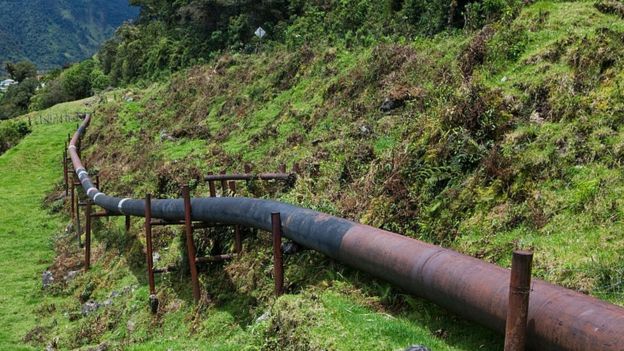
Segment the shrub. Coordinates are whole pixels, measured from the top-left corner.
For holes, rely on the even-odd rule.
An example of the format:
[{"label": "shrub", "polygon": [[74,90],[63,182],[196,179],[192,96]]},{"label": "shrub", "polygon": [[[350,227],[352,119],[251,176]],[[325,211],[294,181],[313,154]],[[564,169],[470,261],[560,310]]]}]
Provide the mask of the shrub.
[{"label": "shrub", "polygon": [[4,123],[0,124],[0,155],[15,145],[25,136],[31,132],[31,130],[27,123],[22,121],[18,122],[9,121]]}]

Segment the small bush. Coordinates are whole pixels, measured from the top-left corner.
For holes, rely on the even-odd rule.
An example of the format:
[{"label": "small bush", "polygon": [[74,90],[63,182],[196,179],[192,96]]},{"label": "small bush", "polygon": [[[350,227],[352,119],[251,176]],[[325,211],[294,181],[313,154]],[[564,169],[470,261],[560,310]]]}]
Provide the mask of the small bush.
[{"label": "small bush", "polygon": [[22,122],[6,122],[0,125],[0,155],[15,145],[25,136],[31,132],[31,129],[26,122],[20,121]]}]

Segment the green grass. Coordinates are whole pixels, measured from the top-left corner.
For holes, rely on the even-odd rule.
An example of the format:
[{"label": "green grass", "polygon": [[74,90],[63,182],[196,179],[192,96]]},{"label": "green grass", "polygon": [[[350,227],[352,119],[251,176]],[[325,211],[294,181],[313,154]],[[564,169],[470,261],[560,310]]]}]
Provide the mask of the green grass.
[{"label": "green grass", "polygon": [[[286,296],[278,301],[273,310],[276,315],[271,321],[275,324],[276,319],[285,324],[296,322],[304,326],[298,331],[303,333],[304,343],[317,350],[402,350],[411,345],[426,345],[432,350],[499,350],[501,339],[492,333],[476,327],[468,327],[459,323],[453,327],[443,326],[436,323],[446,314],[440,310],[437,315],[428,313],[435,311],[434,307],[417,299],[409,298],[414,308],[410,314],[402,314],[384,313],[365,306],[366,301],[370,306],[375,304],[376,298],[365,298],[356,294],[346,295],[344,291],[332,288],[315,294],[305,294],[293,296]],[[351,289],[342,283],[336,281],[336,286]],[[435,335],[444,329],[445,336]],[[297,318],[306,318],[307,320],[297,320]],[[290,346],[291,351],[298,348]]]},{"label": "green grass", "polygon": [[31,349],[21,340],[30,329],[36,325],[37,317],[33,311],[45,298],[41,290],[41,275],[54,256],[50,239],[55,234],[59,232],[63,225],[63,218],[49,215],[42,207],[42,200],[46,193],[51,190],[62,174],[60,158],[66,135],[73,129],[74,124],[59,124],[34,127],[33,133],[24,138],[19,144],[0,157],[0,280],[2,284],[2,292],[0,296],[0,350],[12,350]]},{"label": "green grass", "polygon": [[205,152],[206,145],[206,141],[199,139],[192,140],[168,141],[164,141],[161,150],[163,156],[165,160],[179,160],[187,157],[191,157],[194,155]]}]

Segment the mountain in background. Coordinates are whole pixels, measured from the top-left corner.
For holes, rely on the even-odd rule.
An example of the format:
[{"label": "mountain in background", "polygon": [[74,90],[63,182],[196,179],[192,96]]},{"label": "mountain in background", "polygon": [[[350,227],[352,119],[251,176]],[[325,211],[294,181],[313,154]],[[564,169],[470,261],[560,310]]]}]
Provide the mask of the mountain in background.
[{"label": "mountain in background", "polygon": [[0,0],[0,65],[8,61],[15,61],[27,59],[35,63],[39,69],[52,69],[68,63],[77,62],[93,55],[97,50],[100,44],[114,33],[115,29],[125,21],[133,19],[138,15],[138,8],[130,6],[126,0]]}]

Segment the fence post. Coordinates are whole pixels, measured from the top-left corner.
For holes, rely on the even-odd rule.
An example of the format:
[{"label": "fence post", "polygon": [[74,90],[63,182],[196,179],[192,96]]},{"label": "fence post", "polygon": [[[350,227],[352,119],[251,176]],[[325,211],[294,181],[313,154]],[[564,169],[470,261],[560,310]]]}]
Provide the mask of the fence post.
[{"label": "fence post", "polygon": [[[234,226],[235,242],[235,250],[236,254],[240,254],[242,251],[242,247],[241,228],[238,224]],[[233,195],[237,194],[236,193],[236,182],[234,181],[230,181],[229,183],[229,187],[232,194]]]},{"label": "fence post", "polygon": [[65,143],[65,147],[63,153],[63,166],[64,180],[65,196],[67,197],[69,194],[68,173],[68,169],[67,160],[68,160],[67,155],[67,143]]},{"label": "fence post", "polygon": [[145,200],[145,205],[144,209],[145,213],[145,225],[146,247],[147,252],[146,257],[148,274],[148,278],[150,297],[149,296],[150,304],[150,309],[153,314],[157,313],[158,307],[159,302],[156,295],[154,274],[153,263],[153,254],[152,231],[152,225],[151,198],[151,194],[147,194]]},{"label": "fence post", "polygon": [[526,347],[527,324],[532,265],[533,253],[526,251],[515,251],[513,254],[509,293],[509,300],[507,314],[504,351],[525,351]]},{"label": "fence post", "polygon": [[92,220],[92,204],[90,199],[87,198],[85,208],[85,262],[84,260],[85,271],[88,271],[90,269],[91,253],[91,242]]},{"label": "fence post", "polygon": [[182,187],[182,193],[184,202],[185,218],[185,225],[187,249],[189,265],[191,275],[191,279],[194,301],[198,302],[200,298],[200,292],[196,262],[196,251],[193,238],[192,211],[189,189],[186,185]]},{"label": "fence post", "polygon": [[[75,208],[76,212],[75,216],[76,224],[76,234],[79,247],[82,247],[81,237],[82,229],[80,215],[80,197],[78,192],[76,192],[74,197],[75,201]],[[74,187],[78,187],[80,184],[79,182],[78,184],[74,183]]]},{"label": "fence post", "polygon": [[277,297],[281,296],[284,292],[284,287],[283,262],[281,248],[282,229],[281,224],[281,216],[279,212],[271,213],[273,243],[274,265],[275,293]]},{"label": "fence post", "polygon": [[[222,197],[224,197],[228,196],[227,193],[228,189],[227,182],[225,179],[222,179],[221,182],[222,193]],[[222,171],[221,174],[224,175],[226,174],[226,171]]]},{"label": "fence post", "polygon": [[216,191],[215,182],[213,180],[209,180],[209,187],[210,197],[216,197]]}]

